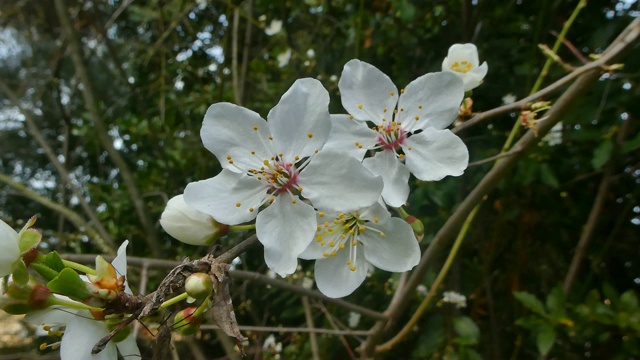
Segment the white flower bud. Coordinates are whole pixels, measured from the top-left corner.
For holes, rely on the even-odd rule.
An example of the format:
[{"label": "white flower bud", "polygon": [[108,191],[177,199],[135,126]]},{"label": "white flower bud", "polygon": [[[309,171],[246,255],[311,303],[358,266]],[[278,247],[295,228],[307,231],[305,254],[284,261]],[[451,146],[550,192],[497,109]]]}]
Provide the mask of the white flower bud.
[{"label": "white flower bud", "polygon": [[219,238],[227,234],[228,230],[228,226],[217,222],[210,216],[188,206],[184,200],[183,195],[178,195],[169,200],[160,218],[160,223],[163,229],[171,236],[184,243],[192,245],[208,245]]}]

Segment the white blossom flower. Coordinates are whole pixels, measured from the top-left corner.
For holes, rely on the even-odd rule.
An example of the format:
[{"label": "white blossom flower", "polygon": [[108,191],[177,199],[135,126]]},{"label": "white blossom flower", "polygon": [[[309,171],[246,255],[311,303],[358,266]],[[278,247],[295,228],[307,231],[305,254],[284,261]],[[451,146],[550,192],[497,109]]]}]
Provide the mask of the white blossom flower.
[{"label": "white blossom flower", "polygon": [[307,57],[312,59],[313,58],[314,58],[316,54],[314,50],[315,49],[308,49],[306,53]]},{"label": "white blossom flower", "polygon": [[508,93],[502,97],[502,101],[504,105],[508,105],[514,103],[517,99],[516,95],[512,94],[513,93]]},{"label": "white blossom flower", "polygon": [[443,293],[443,302],[454,304],[457,308],[465,308],[466,306],[466,297],[463,295],[459,293],[452,291],[447,291]]},{"label": "white blossom flower", "polygon": [[281,32],[282,28],[282,22],[283,21],[275,19],[271,21],[269,26],[265,28],[265,31],[266,35],[271,36],[275,35]]},{"label": "white blossom flower", "polygon": [[356,328],[359,324],[361,317],[361,315],[362,314],[351,311],[353,312],[349,312],[348,325],[351,328]]},{"label": "white blossom flower", "polygon": [[299,257],[303,259],[315,259],[315,279],[319,290],[325,295],[332,298],[344,297],[352,293],[363,282],[367,275],[369,264],[386,271],[395,272],[405,272],[417,265],[420,259],[420,250],[411,226],[400,218],[392,218],[384,207],[377,203],[360,211],[345,213],[318,213],[318,223],[315,239]]},{"label": "white blossom flower", "polygon": [[[89,311],[69,309],[56,306],[47,309],[31,313],[25,317],[25,321],[38,325],[42,324],[53,325],[53,328],[64,329],[60,344],[60,356],[62,360],[118,360],[118,351],[124,358],[140,358],[140,352],[132,333],[119,343],[109,342],[100,353],[92,355],[91,352],[95,344],[111,332],[104,321],[95,320]],[[127,265],[126,260],[126,248],[129,241],[125,241],[118,250],[117,255],[112,264],[119,274],[126,276]],[[127,283],[125,292],[132,294]]]},{"label": "white blossom flower", "polygon": [[554,125],[546,135],[541,139],[541,143],[545,142],[549,146],[554,146],[562,144],[562,130],[563,126],[562,122],[559,122]]},{"label": "white blossom flower", "polygon": [[[445,128],[456,119],[464,93],[462,81],[456,76],[448,72],[430,73],[418,78],[399,91],[388,76],[370,64],[357,60],[351,60],[345,65],[339,84],[343,107],[352,115],[332,115],[332,132],[325,148],[344,152],[362,160],[368,150],[374,149],[381,150],[372,157],[364,160],[363,164],[375,175],[381,175],[384,181],[383,198],[385,203],[394,207],[402,206],[406,202],[409,192],[408,180],[411,172],[420,180],[429,181],[439,180],[447,176],[460,176],[468,164],[468,151],[461,139]],[[366,121],[372,122],[375,126],[370,129]]]},{"label": "white blossom flower", "polygon": [[[201,134],[204,146],[217,157],[224,170],[214,178],[188,184],[184,193],[186,204],[226,224],[235,225],[256,219],[256,231],[258,238],[265,248],[265,261],[269,268],[282,276],[296,271],[297,257],[313,239],[316,223],[314,207],[322,211],[352,211],[376,203],[382,189],[382,179],[374,176],[355,159],[338,153],[321,150],[329,135],[331,124],[328,111],[329,95],[318,80],[308,78],[297,80],[268,115],[266,121],[253,111],[228,103],[213,104],[206,113]],[[312,204],[302,201],[301,196]]]},{"label": "white blossom flower", "polygon": [[281,68],[287,66],[290,60],[292,52],[290,48],[287,49],[287,50],[277,55],[278,65]]},{"label": "white blossom flower", "polygon": [[170,235],[181,242],[192,245],[210,245],[213,241],[226,234],[228,227],[217,222],[209,215],[201,212],[187,205],[183,195],[177,195],[169,200],[160,218],[160,223],[163,229]]},{"label": "white blossom flower", "polygon": [[13,264],[20,259],[20,253],[19,242],[20,238],[18,232],[17,232],[2,220],[0,220],[0,278],[10,274],[11,274]]},{"label": "white blossom flower", "polygon": [[477,49],[474,44],[469,43],[467,44],[455,44],[450,47],[448,51],[448,56],[443,60],[442,67],[442,71],[448,71],[457,75],[463,80],[465,87],[465,91],[471,90],[480,85],[486,75],[488,70],[488,66],[486,62],[479,66],[479,61]]}]

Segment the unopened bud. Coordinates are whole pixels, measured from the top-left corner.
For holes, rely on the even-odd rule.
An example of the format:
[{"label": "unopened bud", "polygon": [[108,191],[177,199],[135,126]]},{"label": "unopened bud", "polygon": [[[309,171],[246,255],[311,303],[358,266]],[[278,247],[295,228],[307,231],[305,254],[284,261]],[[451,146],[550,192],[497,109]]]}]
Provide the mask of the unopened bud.
[{"label": "unopened bud", "polygon": [[167,233],[176,239],[184,243],[197,246],[208,245],[228,233],[228,225],[221,224],[216,221],[210,216],[188,206],[184,200],[183,195],[178,195],[169,200],[160,218],[160,224]]},{"label": "unopened bud", "polygon": [[204,298],[210,295],[213,289],[213,281],[209,275],[204,273],[194,273],[188,277],[185,281],[185,289],[188,295],[192,298],[199,300]]},{"label": "unopened bud", "polygon": [[180,334],[186,336],[193,335],[198,331],[203,319],[202,315],[198,316],[196,314],[197,307],[189,307],[177,313],[174,318],[174,329]]},{"label": "unopened bud", "polygon": [[419,243],[423,240],[425,232],[424,226],[421,220],[412,215],[407,216],[405,220],[411,227]]}]

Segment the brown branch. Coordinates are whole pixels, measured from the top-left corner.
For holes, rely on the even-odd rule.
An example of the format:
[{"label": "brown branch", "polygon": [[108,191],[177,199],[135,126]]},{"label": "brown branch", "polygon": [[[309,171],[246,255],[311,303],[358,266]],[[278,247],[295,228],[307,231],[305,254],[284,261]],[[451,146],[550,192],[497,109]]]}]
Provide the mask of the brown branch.
[{"label": "brown branch", "polygon": [[[566,114],[577,98],[587,91],[597,80],[599,76],[598,68],[594,65],[589,71],[581,73],[579,77],[562,95],[547,113],[547,119],[539,124],[537,136],[531,129],[512,147],[517,154],[499,161],[483,178],[480,182],[463,201],[439,231],[423,254],[419,264],[414,269],[400,298],[385,311],[388,316],[387,320],[378,321],[371,329],[372,333],[361,346],[362,358],[368,359],[374,357],[376,353],[376,346],[384,336],[387,323],[396,319],[406,308],[416,287],[422,280],[428,268],[434,261],[436,256],[447,244],[458,231],[464,221],[471,211],[482,199],[501,179],[505,177],[525,152],[538,143],[543,136]],[[606,64],[621,56],[625,52],[632,48],[640,36],[640,18],[637,18],[616,38],[603,54],[598,66]]]},{"label": "brown branch", "polygon": [[63,183],[69,187],[78,200],[83,210],[91,222],[95,227],[99,236],[90,238],[96,243],[100,251],[110,254],[115,254],[115,244],[107,230],[106,230],[94,211],[85,200],[85,196],[72,180],[66,168],[60,161],[56,153],[47,142],[36,123],[31,112],[26,109],[21,105],[18,97],[2,79],[0,79],[0,90],[7,95],[15,107],[17,107],[24,117],[27,130],[36,141],[58,173]]},{"label": "brown branch", "polygon": [[[369,335],[369,331],[359,330],[341,330],[309,327],[305,328],[297,327],[284,327],[278,326],[274,327],[258,326],[239,326],[240,330],[247,331],[258,332],[281,333],[287,332],[292,333],[309,333],[333,335],[363,336]],[[202,325],[199,329],[208,330],[219,329],[216,325]]]},{"label": "brown branch", "polygon": [[85,104],[94,127],[97,136],[101,144],[107,152],[112,162],[118,169],[131,199],[145,234],[144,238],[148,246],[151,253],[155,256],[159,256],[160,252],[155,229],[148,213],[145,205],[135,182],[133,174],[128,167],[125,160],[113,145],[113,141],[109,135],[99,110],[97,100],[94,93],[93,84],[84,62],[81,45],[79,40],[76,35],[71,23],[64,0],[54,0],[57,14],[68,41],[70,50],[76,73],[82,86],[82,92]]},{"label": "brown branch", "polygon": [[572,287],[578,274],[589,243],[596,228],[598,221],[606,203],[606,199],[612,185],[615,172],[616,158],[623,143],[631,120],[626,120],[622,125],[614,143],[610,158],[605,165],[605,170],[592,207],[586,223],[583,228],[573,257],[568,271],[564,280],[563,289],[565,295],[569,294]]}]

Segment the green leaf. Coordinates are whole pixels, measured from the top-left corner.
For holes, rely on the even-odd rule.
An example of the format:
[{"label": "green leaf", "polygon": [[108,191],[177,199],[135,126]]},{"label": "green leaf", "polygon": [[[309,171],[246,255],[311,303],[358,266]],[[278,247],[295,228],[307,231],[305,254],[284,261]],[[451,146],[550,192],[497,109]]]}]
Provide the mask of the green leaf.
[{"label": "green leaf", "polygon": [[593,157],[591,162],[593,167],[597,170],[601,169],[604,165],[609,159],[611,155],[613,148],[613,144],[611,140],[606,140],[600,144],[594,151]]},{"label": "green leaf", "polygon": [[480,335],[480,330],[470,317],[463,316],[459,316],[454,319],[454,327],[459,336],[464,339],[466,344],[474,344],[478,343]]},{"label": "green leaf", "polygon": [[20,232],[19,247],[20,253],[24,253],[29,250],[35,247],[40,243],[42,236],[40,232],[34,229],[30,228],[31,229],[26,229]]},{"label": "green leaf", "polygon": [[564,317],[565,311],[565,298],[564,293],[561,286],[559,285],[552,289],[552,290],[548,295],[546,299],[546,306],[552,316],[556,318]]},{"label": "green leaf", "polygon": [[47,287],[53,292],[70,297],[72,299],[79,301],[84,301],[92,295],[87,288],[85,283],[75,271],[69,268],[65,268],[60,272],[56,278],[47,283]]},{"label": "green leaf", "polygon": [[27,284],[29,280],[29,276],[25,263],[21,260],[16,260],[12,265],[12,280],[21,285],[25,285]]},{"label": "green leaf", "polygon": [[54,251],[46,255],[45,261],[44,261],[47,266],[54,270],[58,272],[62,271],[65,267],[63,262],[57,252]]},{"label": "green leaf", "polygon": [[622,145],[621,150],[622,153],[625,154],[638,149],[639,147],[640,149],[640,133],[639,133],[632,139],[627,141]]},{"label": "green leaf", "polygon": [[515,298],[519,301],[526,307],[531,310],[541,315],[546,316],[546,312],[542,303],[533,295],[529,293],[525,292],[514,292]]},{"label": "green leaf", "polygon": [[48,266],[44,264],[40,263],[33,263],[29,266],[33,269],[40,275],[49,282],[58,276],[59,272],[52,269]]},{"label": "green leaf", "polygon": [[557,179],[549,165],[545,163],[544,163],[540,165],[540,174],[541,180],[544,184],[549,186],[553,188],[558,188],[560,185]]},{"label": "green leaf", "polygon": [[621,295],[619,301],[620,299],[620,304],[622,308],[624,311],[633,312],[637,312],[638,310],[638,299],[634,292],[634,290],[628,290]]},{"label": "green leaf", "polygon": [[537,335],[536,341],[538,350],[541,355],[546,356],[551,349],[556,339],[556,335],[555,330],[550,326],[546,325],[541,327]]}]

